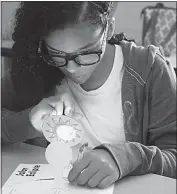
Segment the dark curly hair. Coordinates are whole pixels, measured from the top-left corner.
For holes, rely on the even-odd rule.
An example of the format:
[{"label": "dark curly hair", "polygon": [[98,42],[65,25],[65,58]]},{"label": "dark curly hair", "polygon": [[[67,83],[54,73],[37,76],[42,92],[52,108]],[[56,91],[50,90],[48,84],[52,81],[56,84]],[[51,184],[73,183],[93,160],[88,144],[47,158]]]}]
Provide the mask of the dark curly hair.
[{"label": "dark curly hair", "polygon": [[11,74],[12,80],[16,93],[26,98],[30,98],[32,104],[37,103],[43,98],[46,93],[50,92],[55,85],[61,82],[64,76],[58,68],[49,66],[39,57],[37,53],[39,42],[42,37],[46,35],[50,32],[56,29],[61,29],[65,27],[65,25],[76,23],[83,21],[89,21],[92,25],[97,26],[103,26],[104,18],[105,13],[111,17],[115,9],[117,2],[102,1],[104,2],[78,2],[74,1],[70,2],[59,1],[53,2],[30,2],[26,1],[20,3],[20,7],[16,11],[14,32],[12,37],[14,41],[13,50],[15,54],[13,58],[13,62]]}]

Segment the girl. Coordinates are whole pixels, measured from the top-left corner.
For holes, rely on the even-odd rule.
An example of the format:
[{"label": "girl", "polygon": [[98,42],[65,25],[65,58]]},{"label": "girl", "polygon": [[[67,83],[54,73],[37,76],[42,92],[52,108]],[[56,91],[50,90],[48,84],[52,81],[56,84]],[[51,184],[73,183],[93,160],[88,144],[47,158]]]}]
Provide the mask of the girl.
[{"label": "girl", "polygon": [[82,159],[75,163],[68,177],[71,182],[75,181],[80,185],[86,185],[93,187],[105,188],[126,175],[140,175],[148,173],[154,173],[171,177],[176,177],[176,112],[175,108],[176,90],[176,78],[170,64],[161,55],[156,47],[152,46],[145,48],[138,46],[133,42],[126,40],[124,36],[114,35],[115,21],[113,16],[117,2],[22,2],[16,14],[16,24],[13,36],[14,43],[13,50],[15,54],[11,74],[2,80],[2,136],[3,142],[23,142],[29,139],[41,138],[42,124],[47,115],[67,115],[79,120],[85,131],[84,140],[92,150],[83,155]]}]

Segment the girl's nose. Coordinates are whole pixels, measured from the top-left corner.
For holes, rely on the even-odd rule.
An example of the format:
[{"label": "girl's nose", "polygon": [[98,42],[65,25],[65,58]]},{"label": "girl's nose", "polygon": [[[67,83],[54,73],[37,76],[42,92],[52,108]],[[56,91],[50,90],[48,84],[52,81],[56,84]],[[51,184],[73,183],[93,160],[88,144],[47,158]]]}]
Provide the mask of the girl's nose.
[{"label": "girl's nose", "polygon": [[77,70],[79,67],[80,66],[73,61],[69,61],[67,65],[67,71],[71,73],[74,73],[76,70],[77,72]]}]

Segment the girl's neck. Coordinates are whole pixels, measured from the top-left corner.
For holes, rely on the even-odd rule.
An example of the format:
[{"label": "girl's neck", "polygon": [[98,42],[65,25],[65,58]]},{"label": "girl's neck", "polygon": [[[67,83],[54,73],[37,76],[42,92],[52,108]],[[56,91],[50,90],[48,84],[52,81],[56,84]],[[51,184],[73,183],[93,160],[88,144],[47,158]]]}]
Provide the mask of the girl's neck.
[{"label": "girl's neck", "polygon": [[113,66],[115,54],[115,46],[113,46],[109,44],[107,44],[104,56],[103,56],[102,60],[93,73],[89,79],[83,84],[81,86],[85,91],[89,91],[98,89],[100,87],[105,83],[109,76],[111,72]]}]

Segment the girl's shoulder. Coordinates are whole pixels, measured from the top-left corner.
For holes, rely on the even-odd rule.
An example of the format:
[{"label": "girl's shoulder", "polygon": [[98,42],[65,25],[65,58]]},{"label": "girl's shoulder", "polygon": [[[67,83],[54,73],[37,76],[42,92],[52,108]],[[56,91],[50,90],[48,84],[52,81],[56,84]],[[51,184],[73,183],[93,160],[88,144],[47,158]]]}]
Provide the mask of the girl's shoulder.
[{"label": "girl's shoulder", "polygon": [[163,58],[161,55],[159,48],[152,45],[150,45],[147,47],[140,46],[136,45],[137,44],[133,42],[129,42],[125,40],[124,40],[120,42],[124,59],[125,65],[128,69],[134,71],[135,74],[137,74],[146,82],[147,79],[152,69],[152,66],[158,61],[158,59],[160,55],[162,59]]},{"label": "girl's shoulder", "polygon": [[120,44],[121,45],[124,58],[125,65],[128,71],[132,74],[137,77],[138,76],[142,81],[143,79],[143,84],[147,83],[148,78],[150,77],[154,80],[156,78],[148,75],[156,75],[160,72],[166,72],[166,77],[170,76],[167,74],[173,74],[172,77],[176,78],[172,65],[161,53],[159,48],[153,45],[149,45],[148,47],[138,46],[133,42],[123,41],[122,40]]}]

